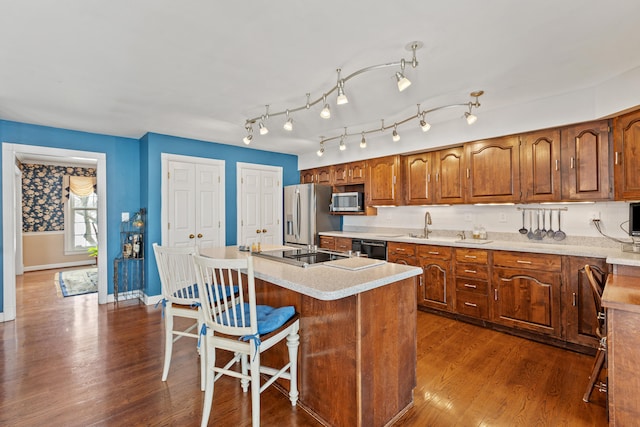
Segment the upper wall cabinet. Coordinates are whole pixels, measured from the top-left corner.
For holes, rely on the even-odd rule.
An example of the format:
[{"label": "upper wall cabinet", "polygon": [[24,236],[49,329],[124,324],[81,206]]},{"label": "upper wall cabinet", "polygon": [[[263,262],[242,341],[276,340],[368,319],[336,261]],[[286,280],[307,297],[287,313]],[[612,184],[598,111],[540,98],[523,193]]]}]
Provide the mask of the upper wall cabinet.
[{"label": "upper wall cabinet", "polygon": [[467,183],[467,203],[473,203],[516,202],[520,200],[519,140],[517,136],[508,136],[465,144],[465,152]]},{"label": "upper wall cabinet", "polygon": [[640,200],[640,110],[632,113],[614,118],[614,163],[615,185],[615,200]]},{"label": "upper wall cabinet", "polygon": [[434,203],[434,197],[432,193],[431,177],[433,168],[432,159],[435,153],[427,152],[402,157],[402,165],[404,181],[404,203],[408,205],[421,205]]},{"label": "upper wall cabinet", "polygon": [[613,195],[612,176],[610,162],[610,126],[607,120],[584,123],[561,129],[561,160],[562,182],[562,200],[611,200]]},{"label": "upper wall cabinet", "polygon": [[366,161],[358,161],[356,162],[346,163],[333,166],[333,185],[339,186],[341,185],[364,184],[366,173]]},{"label": "upper wall cabinet", "polygon": [[399,205],[402,201],[402,196],[400,190],[401,181],[400,168],[400,155],[396,155],[372,159],[367,162],[366,183],[366,193],[367,203],[369,206],[382,205]]},{"label": "upper wall cabinet", "polygon": [[333,185],[332,176],[332,171],[331,166],[327,166],[306,170],[302,170],[300,173],[300,183],[305,184],[314,183],[328,185]]},{"label": "upper wall cabinet", "polygon": [[550,129],[520,135],[521,189],[523,202],[539,202],[558,201],[561,197],[560,145],[560,129]]},{"label": "upper wall cabinet", "polygon": [[434,166],[436,173],[433,192],[437,203],[450,204],[460,204],[465,202],[465,176],[464,151],[463,147],[449,148],[451,149],[441,150],[433,153]]}]

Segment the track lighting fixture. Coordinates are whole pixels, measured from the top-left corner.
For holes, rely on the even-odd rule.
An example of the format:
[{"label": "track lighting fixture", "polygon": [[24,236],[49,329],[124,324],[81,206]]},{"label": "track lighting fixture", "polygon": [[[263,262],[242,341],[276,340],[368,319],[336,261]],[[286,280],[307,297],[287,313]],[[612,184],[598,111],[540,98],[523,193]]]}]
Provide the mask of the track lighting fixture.
[{"label": "track lighting fixture", "polygon": [[398,142],[400,139],[400,137],[397,131],[397,124],[394,124],[394,129],[392,134],[392,138],[393,142]]},{"label": "track lighting fixture", "polygon": [[248,135],[243,138],[243,142],[247,145],[249,145],[251,143],[252,139],[252,135],[250,134]]},{"label": "track lighting fixture", "polygon": [[324,152],[324,141],[321,139],[324,137],[321,137],[320,147],[316,153],[318,157],[319,157],[323,156]]},{"label": "track lighting fixture", "polygon": [[341,69],[337,69],[338,77],[337,87],[338,93],[337,99],[336,101],[337,105],[343,105],[348,103],[348,99],[344,92],[344,82],[345,81],[341,80],[340,75]]},{"label": "track lighting fixture", "polygon": [[320,117],[322,117],[324,119],[329,119],[331,116],[330,107],[328,103],[326,101],[326,95],[324,95],[323,98],[323,102],[324,106],[322,110],[321,109]]},{"label": "track lighting fixture", "polygon": [[401,61],[401,70],[400,72],[396,72],[395,74],[397,81],[398,90],[401,92],[408,88],[411,84],[411,81],[404,76],[405,62],[403,58]]},{"label": "track lighting fixture", "polygon": [[[388,129],[393,129],[392,136],[393,141],[396,142],[400,140],[400,136],[397,130],[397,127],[417,118],[422,129],[425,133],[432,127],[426,120],[426,115],[433,112],[446,109],[463,107],[467,107],[469,111],[464,113],[468,123],[471,124],[478,118],[471,113],[472,109],[480,107],[479,98],[485,92],[481,90],[469,93],[471,97],[475,97],[475,101],[471,101],[466,103],[461,103],[445,105],[436,107],[423,111],[420,110],[420,104],[418,104],[418,109],[417,113],[402,120],[395,122],[393,125],[385,126],[384,119],[381,119],[381,127],[361,131],[362,138],[360,144],[360,148],[365,148],[366,144],[365,133],[370,133],[383,132]],[[357,135],[357,133],[348,134],[345,127],[345,132],[338,136],[326,138],[322,137],[322,142],[325,143],[339,138],[342,139],[350,136]]]},{"label": "track lighting fixture", "polygon": [[[341,78],[341,69],[337,68],[338,78],[335,86],[326,91],[320,98],[311,101],[310,93],[306,93],[306,104],[301,106],[280,111],[271,114],[271,116],[276,116],[308,109],[322,101],[323,108],[321,112],[321,117],[326,118],[330,118],[330,108],[326,101],[326,97],[335,91],[337,92],[336,104],[341,105],[346,104],[349,102],[344,90],[344,84],[349,80],[361,74],[380,69],[401,66],[401,72],[397,72],[396,75],[399,89],[403,90],[411,84],[409,80],[403,75],[406,64],[410,64],[415,69],[418,65],[416,51],[422,47],[423,43],[419,41],[413,41],[405,46],[406,50],[413,52],[410,61],[403,58],[399,61],[369,66],[355,71],[346,77]],[[245,120],[250,124],[254,124],[269,118],[268,112],[265,116],[260,116]],[[262,132],[262,128],[267,128],[263,122],[260,128],[262,134],[267,134]],[[284,129],[292,128],[292,124],[283,126]]]},{"label": "track lighting fixture", "polygon": [[293,119],[289,117],[289,112],[287,109],[286,114],[287,119],[283,126],[284,130],[288,131],[292,131],[293,129]]},{"label": "track lighting fixture", "polygon": [[339,149],[342,151],[346,150],[346,147],[344,139],[346,138],[347,133],[347,129],[345,126],[344,134],[341,136],[340,141]]}]

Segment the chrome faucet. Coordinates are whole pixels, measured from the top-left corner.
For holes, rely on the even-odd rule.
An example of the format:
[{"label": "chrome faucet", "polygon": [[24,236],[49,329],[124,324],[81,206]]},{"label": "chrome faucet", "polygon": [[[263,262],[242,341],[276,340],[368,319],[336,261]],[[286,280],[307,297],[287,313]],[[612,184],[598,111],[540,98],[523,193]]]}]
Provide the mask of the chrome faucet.
[{"label": "chrome faucet", "polygon": [[426,211],[425,216],[424,233],[424,237],[428,239],[428,236],[431,232],[428,227],[428,225],[432,225],[431,215],[430,215],[429,211]]}]

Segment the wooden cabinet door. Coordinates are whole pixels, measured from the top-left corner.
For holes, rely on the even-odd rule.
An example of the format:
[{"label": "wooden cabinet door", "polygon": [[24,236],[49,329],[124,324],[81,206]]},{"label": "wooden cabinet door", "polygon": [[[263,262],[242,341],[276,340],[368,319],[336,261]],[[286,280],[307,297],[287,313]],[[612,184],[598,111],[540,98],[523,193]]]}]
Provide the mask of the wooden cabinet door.
[{"label": "wooden cabinet door", "polygon": [[432,170],[432,153],[423,153],[402,157],[404,184],[404,202],[408,205],[417,205],[430,204],[434,202],[434,198],[432,194],[431,176]]},{"label": "wooden cabinet door", "polygon": [[348,175],[349,171],[348,164],[339,164],[332,167],[333,173],[332,172],[333,180],[333,185],[339,186],[340,185],[346,185],[348,182]]},{"label": "wooden cabinet door", "polygon": [[527,202],[538,202],[559,201],[561,197],[560,142],[560,129],[550,129],[526,134],[520,136],[520,155],[522,179],[521,183],[522,201]]},{"label": "wooden cabinet door", "polygon": [[464,191],[464,151],[463,146],[439,151],[432,154],[436,173],[433,191],[436,203],[451,204],[459,204],[465,202]]},{"label": "wooden cabinet door", "polygon": [[300,173],[300,183],[303,184],[315,183],[316,181],[316,174],[315,169],[309,169],[307,170],[302,170]]},{"label": "wooden cabinet door", "polygon": [[610,160],[610,129],[608,120],[585,123],[561,129],[561,138],[562,200],[612,200],[613,193]]},{"label": "wooden cabinet door", "polygon": [[418,289],[418,305],[451,312],[454,310],[454,301],[455,285],[452,272],[451,261],[452,248],[439,246],[425,245],[418,245],[416,254],[418,265],[423,269],[423,273],[420,279]]},{"label": "wooden cabinet door", "polygon": [[368,205],[398,205],[402,196],[398,190],[400,185],[400,161],[398,155],[384,157],[372,159],[367,162],[367,171],[366,175],[367,183],[367,195]]},{"label": "wooden cabinet door", "polygon": [[606,260],[602,259],[583,257],[565,257],[568,261],[566,286],[563,291],[562,312],[563,323],[565,327],[567,341],[596,348],[599,344],[599,339],[596,334],[597,325],[595,304],[590,284],[584,270],[585,263],[591,265],[594,274],[608,274]]},{"label": "wooden cabinet door", "polygon": [[366,175],[366,161],[360,161],[358,162],[353,162],[349,163],[348,167],[348,184],[364,184]]},{"label": "wooden cabinet door", "polygon": [[613,136],[614,144],[615,200],[640,200],[640,110],[631,113],[614,118],[614,132]]},{"label": "wooden cabinet door", "polygon": [[466,203],[519,202],[520,196],[519,138],[515,136],[508,136],[465,144],[466,179],[467,195]]},{"label": "wooden cabinet door", "polygon": [[543,271],[510,269],[494,267],[492,284],[493,292],[493,321],[511,327],[532,331],[559,338],[561,334],[560,298],[561,274]]},{"label": "wooden cabinet door", "polygon": [[332,185],[332,174],[331,167],[329,166],[325,166],[327,167],[316,168],[316,173],[317,183],[320,184],[328,185]]}]

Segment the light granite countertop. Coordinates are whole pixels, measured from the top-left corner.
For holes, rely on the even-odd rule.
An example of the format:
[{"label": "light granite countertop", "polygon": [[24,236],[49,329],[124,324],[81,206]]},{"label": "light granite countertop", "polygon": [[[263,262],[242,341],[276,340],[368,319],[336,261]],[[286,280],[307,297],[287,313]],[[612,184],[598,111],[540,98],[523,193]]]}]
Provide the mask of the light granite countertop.
[{"label": "light granite countertop", "polygon": [[[545,241],[522,241],[518,235],[512,239],[506,240],[492,239],[484,240],[465,239],[461,241],[458,237],[444,236],[431,236],[427,239],[409,237],[408,233],[388,231],[382,232],[338,231],[318,233],[321,235],[339,237],[357,238],[375,240],[383,240],[389,242],[399,242],[441,246],[487,249],[488,250],[501,250],[536,253],[604,258],[608,264],[635,266],[640,266],[640,253],[628,252],[623,252],[620,247],[610,247],[592,246],[583,242],[575,242],[581,244],[573,244],[545,243]],[[503,239],[504,235],[499,237]]]},{"label": "light granite countertop", "polygon": [[[395,282],[422,274],[422,268],[391,263],[382,262],[367,268],[363,268],[355,271],[334,267],[330,263],[311,266],[306,268],[253,256],[255,277],[283,287],[320,300],[335,300],[354,295]],[[208,248],[200,250],[201,255],[216,258],[240,258],[250,256],[249,252],[241,252],[236,245],[222,248]],[[262,250],[266,251],[287,248],[286,246],[262,245]]]}]

